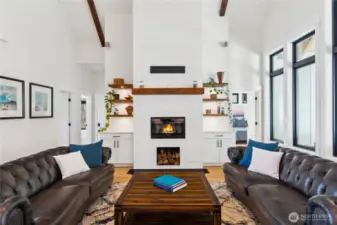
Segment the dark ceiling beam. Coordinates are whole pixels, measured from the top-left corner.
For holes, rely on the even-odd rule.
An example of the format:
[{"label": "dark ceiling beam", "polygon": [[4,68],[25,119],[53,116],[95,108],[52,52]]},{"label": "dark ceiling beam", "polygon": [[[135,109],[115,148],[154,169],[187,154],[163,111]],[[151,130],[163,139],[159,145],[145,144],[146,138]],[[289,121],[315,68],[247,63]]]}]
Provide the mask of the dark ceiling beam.
[{"label": "dark ceiling beam", "polygon": [[100,42],[102,47],[105,47],[105,37],[103,31],[98,15],[94,1],[95,0],[87,0],[88,4],[94,23],[99,39]]},{"label": "dark ceiling beam", "polygon": [[220,9],[220,15],[221,17],[225,16],[226,10],[228,5],[228,1],[230,0],[222,0],[221,6]]}]

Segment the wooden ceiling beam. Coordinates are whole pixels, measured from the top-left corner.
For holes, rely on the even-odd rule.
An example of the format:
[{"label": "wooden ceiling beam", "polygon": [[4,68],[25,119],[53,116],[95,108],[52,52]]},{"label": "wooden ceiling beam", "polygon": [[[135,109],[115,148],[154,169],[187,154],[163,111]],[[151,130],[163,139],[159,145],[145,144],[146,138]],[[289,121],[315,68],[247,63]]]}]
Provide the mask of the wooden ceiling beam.
[{"label": "wooden ceiling beam", "polygon": [[105,47],[105,37],[103,31],[98,15],[97,10],[95,5],[94,0],[87,0],[88,4],[92,17],[94,23],[99,39],[100,43],[102,47]]},{"label": "wooden ceiling beam", "polygon": [[220,11],[219,15],[222,17],[224,17],[227,9],[228,3],[229,0],[222,0],[221,6],[220,7]]}]

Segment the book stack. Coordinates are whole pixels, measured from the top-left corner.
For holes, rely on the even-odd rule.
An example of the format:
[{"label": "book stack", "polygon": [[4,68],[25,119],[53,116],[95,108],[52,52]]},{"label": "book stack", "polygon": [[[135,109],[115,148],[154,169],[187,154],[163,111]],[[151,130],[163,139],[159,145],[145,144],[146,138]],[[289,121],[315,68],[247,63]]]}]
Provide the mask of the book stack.
[{"label": "book stack", "polygon": [[185,180],[180,178],[169,175],[164,175],[154,179],[154,186],[166,190],[170,192],[175,192],[187,186],[187,184]]}]

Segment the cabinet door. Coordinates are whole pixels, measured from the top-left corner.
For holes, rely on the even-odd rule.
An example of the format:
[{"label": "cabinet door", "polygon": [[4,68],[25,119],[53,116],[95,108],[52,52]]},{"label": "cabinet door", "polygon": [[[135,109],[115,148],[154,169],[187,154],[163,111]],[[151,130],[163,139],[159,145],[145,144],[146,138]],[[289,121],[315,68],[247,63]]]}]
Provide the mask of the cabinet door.
[{"label": "cabinet door", "polygon": [[231,138],[222,138],[224,139],[219,139],[219,153],[220,163],[230,162],[229,157],[228,159],[227,153],[228,147],[232,147],[233,145],[233,139]]},{"label": "cabinet door", "polygon": [[132,139],[124,139],[122,138],[117,141],[117,163],[124,164],[128,164],[133,163],[133,143]]},{"label": "cabinet door", "polygon": [[111,153],[111,158],[109,159],[109,163],[117,163],[117,155],[116,140],[112,139],[103,139],[103,145],[104,147],[108,147],[111,148],[112,154]]},{"label": "cabinet door", "polygon": [[203,163],[218,164],[219,162],[219,140],[217,139],[203,139]]}]

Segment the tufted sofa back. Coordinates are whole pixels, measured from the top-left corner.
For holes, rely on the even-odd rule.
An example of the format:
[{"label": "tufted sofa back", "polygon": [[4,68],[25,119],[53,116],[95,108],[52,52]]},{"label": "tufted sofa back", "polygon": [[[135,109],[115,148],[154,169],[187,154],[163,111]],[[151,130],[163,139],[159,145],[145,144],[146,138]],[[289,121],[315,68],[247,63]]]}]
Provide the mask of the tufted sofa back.
[{"label": "tufted sofa back", "polygon": [[57,148],[51,149],[26,157],[15,160],[2,165],[0,165],[0,200],[13,195],[20,195],[28,198],[47,188],[57,181],[61,179],[61,174],[58,165],[52,156],[69,153],[69,147],[59,147]]},{"label": "tufted sofa back", "polygon": [[308,197],[325,194],[330,195],[337,196],[337,163],[331,161],[326,159],[296,151],[291,149],[285,148],[280,147],[279,150],[285,153],[281,161],[280,166],[280,180],[284,181],[288,185],[301,192]]}]

